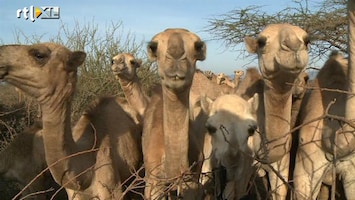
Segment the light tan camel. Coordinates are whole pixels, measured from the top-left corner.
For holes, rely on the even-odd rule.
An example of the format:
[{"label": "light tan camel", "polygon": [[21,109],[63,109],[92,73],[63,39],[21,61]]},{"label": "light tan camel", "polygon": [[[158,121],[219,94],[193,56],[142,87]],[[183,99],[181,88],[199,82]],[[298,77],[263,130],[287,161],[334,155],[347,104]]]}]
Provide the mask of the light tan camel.
[{"label": "light tan camel", "polygon": [[236,89],[236,84],[228,77],[227,76],[225,73],[219,73],[217,76],[217,83],[220,85],[224,84],[234,89],[235,87]]},{"label": "light tan camel", "polygon": [[[203,141],[203,136],[199,136],[199,131],[194,131],[193,121],[190,122],[189,95],[191,86],[196,68],[196,61],[205,59],[206,51],[205,43],[201,41],[197,35],[184,29],[168,29],[155,35],[152,39],[148,46],[148,52],[149,58],[153,61],[157,61],[158,67],[158,73],[161,79],[162,86],[157,89],[161,91],[153,95],[144,117],[143,139],[142,137],[144,161],[146,177],[145,198],[150,199],[158,199],[167,194],[163,194],[168,188],[167,184],[177,183],[177,187],[171,188],[178,191],[177,195],[185,199],[197,199],[198,193],[192,182],[198,182],[201,162],[200,162],[202,151],[200,146]],[[196,174],[185,177],[185,180],[175,181],[184,174],[191,174],[188,172],[196,172]]]},{"label": "light tan camel", "polygon": [[[58,185],[54,181],[49,171],[44,172],[44,173],[31,183],[29,183],[47,167],[45,156],[43,140],[41,128],[41,123],[35,123],[34,125],[26,129],[15,137],[13,141],[4,148],[0,153],[0,179],[15,181],[19,187],[18,189],[21,190],[28,184],[30,185],[22,192],[22,197],[32,194],[31,199],[43,200],[53,192],[44,191],[55,188],[58,189]],[[59,198],[63,198],[63,194],[59,197]]]},{"label": "light tan camel", "polygon": [[[350,199],[354,197],[355,187],[354,185],[355,179],[354,175],[355,169],[354,165],[355,159],[354,153],[342,156],[335,157],[334,147],[337,145],[341,147],[346,145],[346,143],[333,144],[336,140],[336,134],[341,137],[340,122],[334,119],[326,119],[321,117],[326,113],[340,117],[344,117],[345,111],[345,102],[348,95],[337,91],[347,90],[347,82],[348,62],[341,54],[333,53],[326,62],[323,67],[319,72],[314,82],[314,89],[305,97],[304,104],[300,111],[301,119],[301,124],[305,124],[300,130],[299,146],[296,159],[296,163],[294,175],[295,187],[295,194],[298,199],[315,199],[319,193],[322,182],[331,186],[333,180],[332,176],[333,170],[341,177],[347,198]],[[333,91],[322,90],[319,88],[333,89]]]},{"label": "light tan camel", "polygon": [[[257,155],[260,161],[265,164],[265,168],[268,173],[273,199],[285,199],[287,194],[287,186],[284,181],[288,181],[291,140],[290,126],[291,118],[292,94],[292,86],[286,83],[294,83],[298,76],[306,66],[308,62],[308,45],[309,41],[307,33],[299,27],[288,24],[270,24],[259,35],[256,39],[248,37],[245,38],[246,45],[249,52],[258,54],[259,66],[264,82],[263,95],[262,102],[259,106],[258,121],[258,126],[262,135],[263,143],[261,151]],[[275,169],[276,173],[271,168]]]},{"label": "light tan camel", "polygon": [[84,61],[86,54],[80,51],[71,51],[60,45],[52,43],[42,43],[31,45],[9,45],[0,47],[0,78],[19,88],[30,96],[36,98],[42,107],[43,115],[43,136],[46,162],[55,181],[66,189],[69,199],[89,199],[93,198],[104,199],[118,199],[122,197],[122,189],[121,184],[131,176],[133,171],[137,169],[142,159],[140,148],[141,129],[131,115],[122,109],[133,111],[128,105],[113,98],[103,98],[97,101],[81,118],[73,130],[71,128],[71,101],[75,90],[77,69]]},{"label": "light tan camel", "polygon": [[217,85],[220,85],[223,89],[223,94],[234,94],[235,92],[234,86],[235,86],[233,82],[223,73],[218,73],[220,74],[216,75],[216,80],[215,78]]},{"label": "light tan camel", "polygon": [[244,75],[245,74],[243,70],[235,70],[234,73],[234,82],[235,88],[238,88],[239,84],[242,79],[242,78]]},{"label": "light tan camel", "polygon": [[[223,95],[212,101],[207,98],[201,100],[202,107],[209,115],[206,126],[212,138],[213,157],[215,158],[214,169],[218,169],[215,172],[216,191],[218,197],[229,200],[239,199],[246,195],[248,191],[247,188],[252,174],[256,172],[256,168],[253,165],[256,152],[260,147],[260,135],[256,133],[257,125],[255,113],[255,109],[258,103],[257,95],[247,101],[236,95]],[[226,168],[226,177],[224,178],[221,174],[221,167]],[[223,188],[223,192],[219,190]],[[219,187],[224,185],[224,188]]]},{"label": "light tan camel", "polygon": [[145,93],[136,73],[137,68],[141,66],[142,61],[135,58],[132,54],[126,53],[121,53],[113,57],[112,64],[111,68],[116,78],[118,79],[124,94],[128,102],[131,106],[133,108],[137,111],[142,118],[147,107],[149,100]]}]

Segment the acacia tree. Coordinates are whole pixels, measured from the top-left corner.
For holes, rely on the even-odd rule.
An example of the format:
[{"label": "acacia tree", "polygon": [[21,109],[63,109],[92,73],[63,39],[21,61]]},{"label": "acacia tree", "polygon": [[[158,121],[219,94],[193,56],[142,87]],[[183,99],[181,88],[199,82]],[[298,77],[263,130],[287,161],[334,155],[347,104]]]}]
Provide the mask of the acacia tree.
[{"label": "acacia tree", "polygon": [[[255,36],[264,29],[266,25],[273,23],[289,23],[299,26],[305,30],[310,34],[312,44],[310,51],[311,64],[321,59],[327,58],[330,51],[337,50],[347,54],[347,37],[348,31],[347,27],[348,23],[347,16],[347,0],[326,0],[320,3],[315,3],[310,0],[294,0],[296,7],[287,7],[275,13],[270,13],[263,11],[263,7],[259,6],[250,6],[246,8],[232,10],[229,12],[209,19],[208,24],[205,30],[212,34],[213,39],[223,41],[226,47],[232,48],[236,51],[240,50],[240,43],[242,43],[245,36]],[[238,56],[245,56],[245,49],[238,54]]]}]

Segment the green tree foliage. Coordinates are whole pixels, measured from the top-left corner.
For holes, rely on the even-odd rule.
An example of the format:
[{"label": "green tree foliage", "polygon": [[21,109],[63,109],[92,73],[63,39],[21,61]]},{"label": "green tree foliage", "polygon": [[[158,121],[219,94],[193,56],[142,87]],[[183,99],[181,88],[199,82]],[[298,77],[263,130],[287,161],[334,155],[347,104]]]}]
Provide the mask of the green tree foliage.
[{"label": "green tree foliage", "polygon": [[[335,50],[347,53],[347,24],[348,24],[346,8],[347,1],[343,0],[326,0],[320,3],[316,3],[311,0],[298,0],[294,2],[296,6],[283,9],[275,13],[270,13],[263,10],[263,7],[257,6],[250,6],[246,8],[237,9],[208,20],[208,25],[205,30],[211,33],[214,39],[223,41],[226,46],[238,50],[245,36],[256,36],[267,25],[273,23],[288,23],[300,26],[310,34],[312,42],[310,51],[311,63],[318,61],[320,59],[324,59],[328,57],[330,51]],[[238,56],[246,56],[244,45]]]}]

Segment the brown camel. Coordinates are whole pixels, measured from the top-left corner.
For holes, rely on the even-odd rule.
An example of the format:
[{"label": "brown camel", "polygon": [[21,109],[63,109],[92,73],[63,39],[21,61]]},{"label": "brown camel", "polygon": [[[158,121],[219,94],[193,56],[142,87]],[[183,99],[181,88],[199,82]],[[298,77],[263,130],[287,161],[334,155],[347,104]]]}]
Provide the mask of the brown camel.
[{"label": "brown camel", "polygon": [[256,152],[260,147],[260,135],[255,132],[257,127],[255,112],[256,104],[258,104],[257,95],[247,101],[236,95],[222,95],[214,101],[206,99],[202,99],[201,102],[203,108],[209,115],[206,126],[212,138],[213,157],[215,158],[214,169],[221,169],[221,167],[226,168],[226,177],[221,176],[221,170],[215,170],[215,176],[216,188],[217,192],[216,196],[230,200],[239,199],[248,193],[247,192],[248,184],[253,173],[255,173],[256,169],[253,165]]},{"label": "brown camel", "polygon": [[[301,124],[306,124],[300,128],[299,145],[296,159],[296,163],[294,175],[295,187],[295,194],[298,199],[315,199],[320,191],[322,182],[330,186],[335,178],[331,176],[333,169],[341,176],[347,198],[354,198],[354,185],[353,187],[355,167],[353,165],[355,158],[353,153],[337,158],[334,157],[334,146],[335,134],[339,134],[339,130],[342,124],[335,120],[329,120],[321,117],[326,111],[331,115],[342,117],[345,115],[345,102],[348,95],[335,91],[347,90],[347,85],[348,61],[341,54],[333,53],[326,62],[323,67],[319,72],[313,84],[314,89],[305,97],[304,104],[301,108],[300,114],[301,118]],[[333,89],[333,91],[322,90],[319,88]]]},{"label": "brown camel", "polygon": [[141,66],[142,61],[135,58],[132,54],[126,53],[121,53],[113,57],[112,64],[112,69],[113,73],[118,80],[128,102],[131,106],[133,108],[137,111],[142,119],[149,100],[145,93],[136,73],[137,68]]},{"label": "brown camel", "polygon": [[[161,78],[161,87],[158,88],[159,92],[153,95],[144,117],[143,138],[143,152],[146,177],[145,198],[150,199],[159,199],[166,195],[163,192],[170,189],[177,190],[177,195],[185,199],[197,199],[199,195],[193,182],[197,183],[200,170],[202,149],[198,146],[203,142],[203,136],[198,135],[200,131],[194,131],[194,121],[190,121],[189,97],[190,89],[196,68],[196,61],[205,59],[206,49],[205,43],[201,41],[197,35],[185,29],[166,29],[166,30],[154,36],[148,46],[148,52],[149,58],[153,61],[157,61],[158,67],[158,73]],[[184,173],[184,181],[180,179]],[[191,176],[191,171],[196,173]],[[174,183],[178,185],[170,186]]]},{"label": "brown camel", "polygon": [[[45,156],[43,140],[41,128],[41,123],[35,123],[34,125],[26,129],[15,137],[13,141],[4,148],[0,153],[0,179],[15,181],[19,187],[20,190],[24,189],[27,184],[29,185],[22,193],[20,196],[24,197],[31,194],[31,199],[41,200],[54,194],[53,192],[45,191],[51,189],[58,189],[59,187],[54,181],[49,171],[44,172],[41,176],[37,177],[31,184],[32,180],[44,170],[47,166],[45,159]],[[64,194],[56,195],[57,199],[65,198],[66,195],[64,191]]]},{"label": "brown camel", "polygon": [[[31,45],[8,45],[0,47],[0,78],[19,88],[30,96],[35,98],[41,105],[43,114],[43,137],[46,162],[55,181],[66,189],[69,199],[89,199],[93,198],[104,199],[117,199],[122,197],[122,184],[132,175],[132,171],[137,169],[141,161],[140,142],[141,130],[136,121],[123,109],[130,106],[113,98],[103,98],[96,102],[80,119],[72,132],[71,125],[71,100],[75,91],[77,67],[84,62],[86,54],[80,51],[71,51],[60,45],[52,43],[42,43]],[[133,108],[128,111],[133,113]]]},{"label": "brown camel", "polygon": [[253,97],[253,95],[257,93],[261,96],[263,92],[263,89],[264,85],[262,77],[260,74],[258,69],[254,67],[252,67],[247,69],[245,75],[244,79],[242,79],[236,91],[236,94],[247,100],[252,97]]},{"label": "brown camel", "polygon": [[258,124],[262,137],[262,147],[257,156],[260,161],[264,164],[265,168],[268,173],[273,199],[285,199],[287,194],[287,186],[285,182],[289,181],[288,180],[291,142],[290,126],[291,120],[292,91],[292,85],[298,76],[306,66],[308,62],[308,45],[309,41],[307,33],[299,27],[288,24],[270,24],[259,35],[256,39],[248,37],[245,38],[246,45],[249,52],[258,54],[259,66],[263,79],[264,83],[262,102],[259,106],[258,120]]},{"label": "brown camel", "polygon": [[[306,124],[300,131],[299,147],[296,159],[295,174],[295,194],[298,199],[309,199],[315,196],[319,191],[321,181],[331,183],[336,177],[336,173],[340,176],[345,192],[347,199],[353,199],[355,195],[355,179],[354,175],[355,171],[355,153],[354,120],[355,116],[354,111],[355,100],[354,96],[355,86],[355,11],[355,1],[348,1],[348,19],[349,41],[348,46],[349,60],[345,59],[340,55],[333,53],[317,76],[315,83],[316,87],[323,88],[336,89],[330,91],[318,89],[313,90],[309,96],[304,107],[302,107],[303,121],[305,123],[310,122],[310,124]],[[323,113],[332,115],[324,119]],[[344,90],[350,92],[347,94],[341,93],[340,90]],[[333,192],[332,198],[333,200],[335,195]],[[318,116],[322,117],[317,119]]]}]

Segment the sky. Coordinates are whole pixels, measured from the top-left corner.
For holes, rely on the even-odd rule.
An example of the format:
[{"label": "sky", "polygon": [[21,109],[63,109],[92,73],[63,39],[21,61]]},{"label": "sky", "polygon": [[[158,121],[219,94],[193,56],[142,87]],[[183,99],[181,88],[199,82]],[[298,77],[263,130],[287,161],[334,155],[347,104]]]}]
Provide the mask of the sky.
[{"label": "sky", "polygon": [[[211,70],[216,73],[223,72],[227,74],[233,74],[233,70],[245,68],[248,65],[257,66],[256,58],[252,63],[237,58],[237,52],[224,46],[223,42],[212,40],[212,36],[208,32],[204,31],[208,25],[208,20],[228,12],[235,9],[245,8],[252,5],[257,5],[262,6],[264,11],[273,13],[294,4],[293,0],[182,0],[175,0],[171,1],[163,0],[99,0],[33,0],[0,0],[0,43],[5,44],[11,44],[15,42],[15,32],[20,31],[29,36],[33,35],[42,36],[42,42],[58,34],[59,29],[62,24],[73,27],[76,22],[86,24],[93,21],[99,26],[98,30],[104,30],[111,22],[122,22],[125,31],[134,35],[137,41],[143,41],[147,42],[156,34],[168,28],[185,28],[199,35],[202,40],[206,41],[207,45],[207,60],[197,63],[197,67],[203,70]],[[25,7],[30,8],[30,6],[40,7],[43,6],[59,6],[60,19],[37,19],[33,22],[30,20],[25,20],[22,12],[21,18],[17,18],[17,10]]]}]

